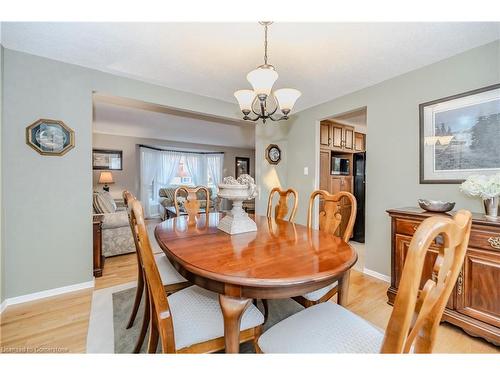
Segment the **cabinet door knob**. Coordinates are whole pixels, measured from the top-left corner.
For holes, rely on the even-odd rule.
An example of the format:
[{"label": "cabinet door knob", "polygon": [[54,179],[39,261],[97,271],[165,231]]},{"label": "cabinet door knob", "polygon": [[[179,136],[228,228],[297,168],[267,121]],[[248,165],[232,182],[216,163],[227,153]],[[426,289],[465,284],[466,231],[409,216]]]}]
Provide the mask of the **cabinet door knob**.
[{"label": "cabinet door knob", "polygon": [[487,241],[489,242],[490,246],[496,249],[500,249],[500,237],[489,237]]}]

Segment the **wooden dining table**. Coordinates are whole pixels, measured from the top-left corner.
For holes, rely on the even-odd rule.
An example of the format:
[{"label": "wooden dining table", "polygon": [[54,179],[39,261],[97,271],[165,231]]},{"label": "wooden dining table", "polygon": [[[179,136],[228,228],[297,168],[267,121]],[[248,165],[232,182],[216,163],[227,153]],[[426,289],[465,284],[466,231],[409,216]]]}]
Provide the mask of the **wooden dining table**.
[{"label": "wooden dining table", "polygon": [[342,306],[347,303],[349,272],[357,259],[357,253],[350,245],[341,239],[330,234],[286,221],[272,219],[262,216],[251,216],[257,224],[257,231],[234,235],[230,235],[216,228],[224,213],[198,214],[194,220],[184,216],[169,219],[157,225],[155,229],[155,236],[159,245],[176,269],[188,280],[194,284],[219,294],[219,300],[224,320],[224,330],[226,353],[237,353],[239,349],[240,322],[243,313],[253,299],[275,299],[299,296],[327,286],[338,280],[338,301]]}]

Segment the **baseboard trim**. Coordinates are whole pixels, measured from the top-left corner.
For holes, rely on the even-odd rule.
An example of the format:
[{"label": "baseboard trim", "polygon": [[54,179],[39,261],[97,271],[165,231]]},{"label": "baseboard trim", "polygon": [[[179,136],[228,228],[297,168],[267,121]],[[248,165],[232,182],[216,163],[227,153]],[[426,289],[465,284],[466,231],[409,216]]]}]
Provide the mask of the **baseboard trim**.
[{"label": "baseboard trim", "polygon": [[0,305],[0,313],[1,315],[7,306],[7,300],[4,300]]},{"label": "baseboard trim", "polygon": [[80,283],[52,289],[19,296],[5,299],[1,305],[1,312],[3,312],[6,307],[13,305],[32,301],[40,299],[54,296],[85,289],[94,288],[94,279],[87,282]]},{"label": "baseboard trim", "polygon": [[385,275],[369,269],[365,268],[364,267],[363,272],[364,274],[368,275],[386,282],[390,284],[391,280],[390,276]]}]

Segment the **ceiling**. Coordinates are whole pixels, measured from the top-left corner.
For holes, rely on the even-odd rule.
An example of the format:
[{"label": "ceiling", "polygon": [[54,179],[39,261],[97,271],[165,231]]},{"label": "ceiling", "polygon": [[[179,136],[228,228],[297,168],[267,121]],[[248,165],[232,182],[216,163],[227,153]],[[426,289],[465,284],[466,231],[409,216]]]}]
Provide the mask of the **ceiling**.
[{"label": "ceiling", "polygon": [[367,112],[366,107],[357,110],[351,111],[347,113],[336,116],[330,119],[340,123],[346,125],[358,127],[367,127]]},{"label": "ceiling", "polygon": [[95,95],[93,105],[93,131],[99,133],[165,140],[209,145],[255,149],[255,124],[242,124],[205,116],[192,115],[145,103],[118,98]]},{"label": "ceiling", "polygon": [[[145,81],[234,103],[233,91],[250,86],[245,77],[248,72],[263,63],[263,29],[258,23],[42,23],[2,23],[2,43],[7,48],[21,51]],[[500,23],[275,23],[269,29],[269,62],[276,67],[279,77],[275,87],[295,87],[303,93],[295,108],[301,110],[363,88],[500,38]]]}]

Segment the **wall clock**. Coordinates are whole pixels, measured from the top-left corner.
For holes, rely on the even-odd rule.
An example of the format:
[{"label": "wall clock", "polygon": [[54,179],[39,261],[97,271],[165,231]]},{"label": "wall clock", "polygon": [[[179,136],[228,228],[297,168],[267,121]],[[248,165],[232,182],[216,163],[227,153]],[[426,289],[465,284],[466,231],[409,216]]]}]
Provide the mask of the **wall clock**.
[{"label": "wall clock", "polygon": [[268,162],[275,165],[279,163],[281,160],[281,151],[279,147],[275,144],[270,144],[266,149],[265,156]]}]

